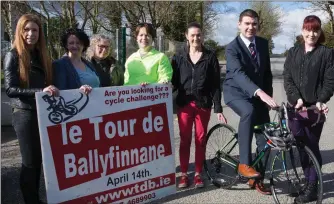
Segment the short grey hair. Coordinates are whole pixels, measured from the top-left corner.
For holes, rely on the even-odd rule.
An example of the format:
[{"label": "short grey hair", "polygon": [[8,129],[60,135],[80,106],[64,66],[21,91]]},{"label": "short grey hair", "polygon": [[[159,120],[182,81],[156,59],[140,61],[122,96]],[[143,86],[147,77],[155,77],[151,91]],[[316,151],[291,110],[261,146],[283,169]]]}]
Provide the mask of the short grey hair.
[{"label": "short grey hair", "polygon": [[[101,34],[96,34],[94,35],[90,38],[90,45],[87,50],[86,53],[87,59],[90,60],[93,58],[97,43],[101,41],[102,40],[106,40],[110,42],[110,46],[112,41],[111,38],[105,35]],[[108,49],[111,49],[111,45],[110,48]]]}]

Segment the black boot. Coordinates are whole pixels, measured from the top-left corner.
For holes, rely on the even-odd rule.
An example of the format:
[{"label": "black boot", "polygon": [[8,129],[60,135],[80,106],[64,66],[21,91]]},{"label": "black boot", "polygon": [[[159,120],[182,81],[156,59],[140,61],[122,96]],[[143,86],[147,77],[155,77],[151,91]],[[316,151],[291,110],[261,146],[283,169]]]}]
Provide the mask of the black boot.
[{"label": "black boot", "polygon": [[290,194],[289,196],[293,197],[297,197],[301,195],[304,195],[304,193],[308,187],[308,183],[309,184],[307,180],[304,185],[299,189],[297,190],[299,191],[295,191],[291,193]]},{"label": "black boot", "polygon": [[20,184],[21,190],[25,204],[38,204],[39,202],[39,186],[36,186],[40,183],[35,180],[39,179],[39,174],[40,170],[37,168],[31,168],[27,167],[24,165],[22,165],[21,173],[20,178]]},{"label": "black boot", "polygon": [[318,200],[317,199],[317,183],[309,183],[306,188],[303,194],[302,194],[295,198],[294,202],[298,204],[301,203],[305,203]]}]

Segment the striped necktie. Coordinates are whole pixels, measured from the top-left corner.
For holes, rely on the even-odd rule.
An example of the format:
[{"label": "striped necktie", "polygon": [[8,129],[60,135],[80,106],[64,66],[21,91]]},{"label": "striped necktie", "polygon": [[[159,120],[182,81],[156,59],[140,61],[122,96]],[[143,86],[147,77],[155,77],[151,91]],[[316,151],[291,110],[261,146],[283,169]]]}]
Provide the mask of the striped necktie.
[{"label": "striped necktie", "polygon": [[254,43],[250,43],[249,47],[250,53],[251,51],[251,56],[255,63],[258,65],[257,56],[255,45]]}]

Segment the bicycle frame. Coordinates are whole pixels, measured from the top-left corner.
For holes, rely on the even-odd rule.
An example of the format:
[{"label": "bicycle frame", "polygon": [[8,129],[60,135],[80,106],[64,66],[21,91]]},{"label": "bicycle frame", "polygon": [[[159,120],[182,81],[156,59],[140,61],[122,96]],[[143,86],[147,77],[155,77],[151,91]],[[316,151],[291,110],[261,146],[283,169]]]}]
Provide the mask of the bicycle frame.
[{"label": "bicycle frame", "polygon": [[[220,154],[218,158],[220,158],[223,162],[227,164],[233,168],[237,170],[237,169],[239,162],[239,161],[234,158],[230,156],[230,154],[238,143],[237,138],[238,138],[238,134],[236,133],[232,139],[224,146],[219,150],[217,154]],[[266,152],[269,151],[270,151],[271,147],[267,144],[265,146],[256,157],[252,160],[251,165],[253,167],[255,167],[263,157]],[[231,148],[226,150],[227,146],[231,144],[231,143],[233,144]]]},{"label": "bicycle frame", "polygon": [[[289,184],[293,184],[292,183],[290,179],[289,175],[287,171],[286,155],[287,151],[283,150],[279,150],[274,157],[272,162],[271,169],[270,177],[270,181],[273,182],[274,173],[273,169],[277,159],[278,159],[279,155],[281,155],[282,161],[282,167]],[[293,171],[294,171],[294,175],[295,174],[298,181],[301,182],[301,178],[299,178],[296,168],[296,166],[294,158],[292,155],[292,149],[289,150],[289,153],[290,159]]]},{"label": "bicycle frame", "polygon": [[[237,169],[237,168],[239,161],[238,161],[234,158],[229,155],[235,147],[237,145],[238,141],[237,140],[238,136],[236,133],[233,138],[223,147],[216,153],[221,155],[217,158],[219,158],[225,163],[229,165],[233,168]],[[231,148],[227,151],[224,152],[225,148],[230,144],[232,144],[230,143],[234,142]],[[226,152],[226,154],[224,153]]]},{"label": "bicycle frame", "polygon": [[269,151],[270,151],[271,147],[267,144],[265,146],[260,152],[251,163],[251,166],[254,167],[256,166],[263,157],[266,152]]}]

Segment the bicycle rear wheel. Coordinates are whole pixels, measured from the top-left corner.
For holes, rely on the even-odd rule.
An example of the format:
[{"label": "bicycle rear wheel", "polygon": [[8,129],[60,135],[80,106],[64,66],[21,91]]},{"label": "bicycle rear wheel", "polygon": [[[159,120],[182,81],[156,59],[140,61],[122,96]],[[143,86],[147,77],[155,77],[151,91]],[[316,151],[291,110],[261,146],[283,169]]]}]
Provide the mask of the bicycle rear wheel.
[{"label": "bicycle rear wheel", "polygon": [[208,177],[212,182],[215,186],[227,189],[233,186],[238,180],[237,168],[239,161],[239,148],[238,148],[236,131],[230,126],[226,124],[217,124],[211,128],[208,132],[206,139],[206,158],[204,162],[204,169]]},{"label": "bicycle rear wheel", "polygon": [[[313,202],[319,204],[322,202],[323,192],[323,187],[321,169],[319,164],[315,156],[311,150],[306,146],[294,146],[288,151],[283,151],[278,153],[275,157],[272,164],[271,181],[271,190],[276,204],[283,203],[295,203],[295,198],[302,194],[306,188],[308,180],[305,176],[305,173],[309,175],[310,169],[315,172],[318,179],[317,186],[317,199]],[[300,161],[303,157],[303,163]]]}]

